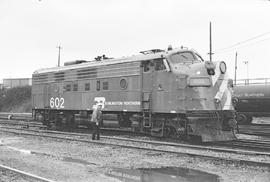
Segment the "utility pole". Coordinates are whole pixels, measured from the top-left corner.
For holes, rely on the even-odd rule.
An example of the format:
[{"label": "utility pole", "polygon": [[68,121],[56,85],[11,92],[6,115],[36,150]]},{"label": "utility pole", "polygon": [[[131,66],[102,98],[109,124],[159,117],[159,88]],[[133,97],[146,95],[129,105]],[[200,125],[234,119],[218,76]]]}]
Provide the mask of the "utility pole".
[{"label": "utility pole", "polygon": [[58,67],[60,67],[60,51],[62,48],[60,45],[55,48],[58,48]]},{"label": "utility pole", "polygon": [[212,62],[212,54],[213,56],[212,49],[212,34],[211,25],[211,21],[210,23],[210,27],[208,28],[210,29],[209,32],[210,43],[209,41],[210,47],[210,52],[208,53],[210,57],[210,62]]},{"label": "utility pole", "polygon": [[249,82],[249,74],[248,63],[250,62],[246,61],[243,61],[243,62],[247,67],[247,75],[246,84],[250,83]]},{"label": "utility pole", "polygon": [[235,58],[235,79],[234,77],[235,81],[235,85],[236,85],[236,81],[237,73],[237,59],[238,53],[236,51]]}]

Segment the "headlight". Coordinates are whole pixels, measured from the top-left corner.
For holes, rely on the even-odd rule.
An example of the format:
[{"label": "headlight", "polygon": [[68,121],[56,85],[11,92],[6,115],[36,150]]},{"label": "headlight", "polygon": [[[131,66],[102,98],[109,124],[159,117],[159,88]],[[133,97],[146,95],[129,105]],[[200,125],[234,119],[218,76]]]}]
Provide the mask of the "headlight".
[{"label": "headlight", "polygon": [[211,86],[211,82],[209,78],[207,77],[199,77],[193,78],[195,77],[191,78],[190,78],[189,82],[189,86],[193,87],[195,86],[197,87],[202,86],[206,87]]},{"label": "headlight", "polygon": [[205,61],[205,68],[207,69],[207,73],[210,75],[215,75],[215,69],[216,67],[214,63],[209,61]]}]

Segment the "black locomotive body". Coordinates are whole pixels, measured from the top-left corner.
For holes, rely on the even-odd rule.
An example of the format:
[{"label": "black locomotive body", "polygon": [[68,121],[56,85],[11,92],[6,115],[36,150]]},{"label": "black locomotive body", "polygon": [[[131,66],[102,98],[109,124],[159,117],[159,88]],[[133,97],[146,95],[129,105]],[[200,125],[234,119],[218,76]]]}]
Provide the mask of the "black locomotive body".
[{"label": "black locomotive body", "polygon": [[231,101],[231,89],[228,83],[228,77],[226,71],[226,64],[223,62],[215,62],[203,61],[199,55],[192,50],[182,49],[174,49],[166,51],[155,49],[148,51],[143,51],[140,55],[115,59],[102,59],[59,67],[50,68],[38,70],[33,73],[32,100],[33,106],[33,114],[49,126],[54,124],[57,127],[73,127],[83,122],[88,122],[92,112],[92,108],[97,104],[102,104],[104,123],[104,127],[111,121],[117,121],[118,127],[129,127],[134,131],[151,133],[153,135],[170,137],[195,136],[201,137],[203,141],[222,140],[232,140],[234,137],[231,131],[234,121],[234,113]]}]

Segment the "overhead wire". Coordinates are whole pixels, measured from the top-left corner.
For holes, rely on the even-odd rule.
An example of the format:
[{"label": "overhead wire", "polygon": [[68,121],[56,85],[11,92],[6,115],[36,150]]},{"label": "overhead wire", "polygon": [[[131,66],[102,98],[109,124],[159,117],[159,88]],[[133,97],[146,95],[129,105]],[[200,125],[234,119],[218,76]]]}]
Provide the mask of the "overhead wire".
[{"label": "overhead wire", "polygon": [[[239,49],[240,49],[244,47],[251,46],[260,42],[261,42],[265,41],[270,40],[270,36],[269,38],[264,39],[254,42],[244,45],[243,45],[239,47],[236,48]],[[233,51],[235,50],[234,47],[231,48],[223,51],[215,52],[215,54],[219,54]]]},{"label": "overhead wire", "polygon": [[259,42],[268,40],[269,38],[254,42],[251,44],[246,45],[239,47],[238,46],[254,40],[264,36],[268,34],[270,34],[270,30],[269,32],[266,32],[262,34],[256,36],[243,41],[241,41],[230,46],[225,47],[217,50],[216,52],[215,50],[215,54],[219,53],[233,51],[229,49],[232,49],[236,47],[240,48],[243,47],[244,47],[255,44]]}]

